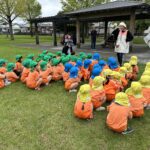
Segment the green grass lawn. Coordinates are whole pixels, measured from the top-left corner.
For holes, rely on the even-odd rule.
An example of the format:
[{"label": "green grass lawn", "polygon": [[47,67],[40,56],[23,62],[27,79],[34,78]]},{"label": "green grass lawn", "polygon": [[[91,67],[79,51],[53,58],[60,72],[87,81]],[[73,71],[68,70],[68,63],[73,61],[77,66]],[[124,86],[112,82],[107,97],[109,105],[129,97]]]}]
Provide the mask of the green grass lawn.
[{"label": "green grass lawn", "polygon": [[[45,87],[39,92],[28,89],[27,87],[20,82],[15,83],[5,88],[0,90],[0,150],[129,150],[149,150],[150,148],[150,111],[146,110],[143,118],[130,120],[128,124],[136,130],[132,134],[124,136],[113,132],[106,127],[105,123],[107,112],[94,112],[94,119],[90,121],[86,121],[75,118],[73,114],[73,110],[76,99],[76,93],[69,93],[64,90],[64,86],[62,81],[57,82],[52,82],[49,86]],[[20,48],[16,47],[13,43],[4,39],[0,38],[0,57],[8,59],[10,61],[14,61],[15,55],[19,53],[25,56],[30,53],[33,53],[37,55],[40,51],[34,49],[24,48]],[[21,39],[18,37],[14,43],[23,43],[32,40],[27,38]],[[143,71],[145,65],[140,65],[140,75]]]}]

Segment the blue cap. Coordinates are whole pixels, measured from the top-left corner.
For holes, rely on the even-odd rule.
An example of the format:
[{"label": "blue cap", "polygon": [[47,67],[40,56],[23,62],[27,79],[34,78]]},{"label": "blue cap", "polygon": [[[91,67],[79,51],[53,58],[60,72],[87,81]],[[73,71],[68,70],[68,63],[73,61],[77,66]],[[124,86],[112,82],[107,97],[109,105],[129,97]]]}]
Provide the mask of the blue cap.
[{"label": "blue cap", "polygon": [[100,67],[103,69],[106,64],[107,64],[106,61],[102,60],[100,60],[99,63]]},{"label": "blue cap", "polygon": [[65,72],[69,72],[70,70],[73,66],[71,63],[66,63],[65,66]]},{"label": "blue cap", "polygon": [[101,71],[101,69],[99,68],[94,68],[92,71],[92,73],[91,78],[94,79],[95,77],[100,75]]},{"label": "blue cap", "polygon": [[114,57],[109,57],[108,60],[108,64],[110,68],[110,69],[114,69],[118,68],[118,64],[116,58]]},{"label": "blue cap", "polygon": [[84,61],[84,68],[87,69],[92,62],[91,60],[87,59]]},{"label": "blue cap", "polygon": [[82,67],[83,64],[81,60],[77,60],[76,65],[76,67]]},{"label": "blue cap", "polygon": [[72,67],[70,71],[70,78],[77,78],[78,76],[78,68],[76,67]]},{"label": "blue cap", "polygon": [[100,54],[98,53],[94,53],[93,55],[93,59],[99,61],[100,58]]}]

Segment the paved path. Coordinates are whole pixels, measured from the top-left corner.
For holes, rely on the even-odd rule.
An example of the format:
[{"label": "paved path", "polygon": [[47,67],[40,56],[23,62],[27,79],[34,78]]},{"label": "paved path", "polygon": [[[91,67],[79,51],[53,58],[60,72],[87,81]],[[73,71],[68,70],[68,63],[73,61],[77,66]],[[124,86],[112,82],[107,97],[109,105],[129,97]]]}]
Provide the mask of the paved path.
[{"label": "paved path", "polygon": [[[129,60],[129,58],[133,55],[134,55],[138,56],[139,60],[141,63],[145,63],[149,61],[150,61],[150,48],[145,45],[134,45],[133,50],[130,54],[126,54],[125,56],[125,60]],[[116,54],[115,54],[113,49],[107,48],[102,48],[99,43],[96,48],[95,50],[91,50],[89,47],[91,46],[89,44],[85,44],[80,46],[82,47],[79,49],[78,50],[75,46],[74,49],[75,51],[80,52],[82,51],[88,53],[100,52],[100,53],[103,59],[104,58],[108,58],[110,56],[116,56]],[[31,44],[23,44],[15,45],[19,47],[33,48],[35,49],[42,50],[46,49],[54,52],[60,50],[62,50],[63,47],[60,45],[59,45],[56,47],[54,47],[48,43],[43,43],[39,45]]]}]

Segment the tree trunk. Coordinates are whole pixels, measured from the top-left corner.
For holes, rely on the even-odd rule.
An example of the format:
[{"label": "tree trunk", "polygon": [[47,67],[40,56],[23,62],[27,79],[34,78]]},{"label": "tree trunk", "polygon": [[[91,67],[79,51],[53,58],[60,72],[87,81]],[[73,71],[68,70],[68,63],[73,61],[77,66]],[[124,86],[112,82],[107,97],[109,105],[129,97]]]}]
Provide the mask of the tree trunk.
[{"label": "tree trunk", "polygon": [[10,39],[13,40],[14,40],[13,30],[12,26],[12,22],[11,17],[8,16],[7,18],[8,18],[9,27]]},{"label": "tree trunk", "polygon": [[32,23],[30,23],[30,34],[32,38],[33,36],[33,30]]}]

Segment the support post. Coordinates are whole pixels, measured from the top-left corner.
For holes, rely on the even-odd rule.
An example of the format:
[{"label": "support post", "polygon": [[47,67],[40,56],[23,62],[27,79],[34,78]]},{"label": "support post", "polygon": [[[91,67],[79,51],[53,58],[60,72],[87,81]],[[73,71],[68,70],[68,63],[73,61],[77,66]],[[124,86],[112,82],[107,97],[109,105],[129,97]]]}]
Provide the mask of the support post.
[{"label": "support post", "polygon": [[104,36],[104,45],[106,45],[107,35],[108,25],[108,21],[106,19],[105,23]]},{"label": "support post", "polygon": [[82,33],[81,31],[82,43],[84,44],[85,43],[84,34],[84,29],[85,23],[83,21],[82,26]]},{"label": "support post", "polygon": [[35,35],[36,41],[36,45],[39,45],[39,40],[38,27],[37,23],[35,23]]},{"label": "support post", "polygon": [[56,46],[57,46],[57,42],[56,29],[56,24],[57,23],[53,22],[53,45]]},{"label": "support post", "polygon": [[[134,36],[135,30],[135,11],[131,11],[130,20],[130,25],[129,29],[133,36]],[[132,52],[133,48],[133,42],[130,42],[130,49]]]},{"label": "support post", "polygon": [[76,35],[77,43],[77,47],[80,48],[80,22],[78,18],[76,21]]}]

